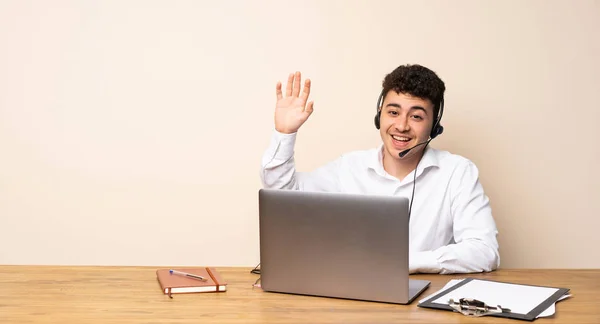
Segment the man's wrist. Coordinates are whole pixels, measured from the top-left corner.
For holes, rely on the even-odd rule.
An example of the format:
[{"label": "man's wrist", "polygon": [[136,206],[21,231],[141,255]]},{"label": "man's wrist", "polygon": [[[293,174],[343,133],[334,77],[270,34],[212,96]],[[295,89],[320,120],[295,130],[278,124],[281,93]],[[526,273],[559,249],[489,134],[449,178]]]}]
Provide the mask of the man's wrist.
[{"label": "man's wrist", "polygon": [[275,129],[278,132],[282,134],[288,134],[286,135],[297,133],[298,129],[292,129],[280,128],[276,126]]}]

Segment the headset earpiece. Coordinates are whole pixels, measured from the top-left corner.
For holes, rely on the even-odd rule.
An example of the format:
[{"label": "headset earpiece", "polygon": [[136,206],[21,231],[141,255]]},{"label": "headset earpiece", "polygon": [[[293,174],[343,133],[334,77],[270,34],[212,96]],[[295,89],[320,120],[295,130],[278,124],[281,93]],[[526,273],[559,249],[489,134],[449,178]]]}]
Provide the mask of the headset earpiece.
[{"label": "headset earpiece", "polygon": [[430,138],[433,139],[439,135],[443,133],[444,129],[440,122],[442,118],[443,114],[444,104],[444,100],[443,97],[440,101],[439,106],[439,112],[430,134]]},{"label": "headset earpiece", "polygon": [[433,130],[432,131],[431,135],[430,133],[430,138],[432,139],[443,133],[443,126],[439,125]]},{"label": "headset earpiece", "polygon": [[383,90],[379,97],[377,103],[377,112],[374,119],[375,128],[380,129],[380,123],[381,107],[383,96]]}]

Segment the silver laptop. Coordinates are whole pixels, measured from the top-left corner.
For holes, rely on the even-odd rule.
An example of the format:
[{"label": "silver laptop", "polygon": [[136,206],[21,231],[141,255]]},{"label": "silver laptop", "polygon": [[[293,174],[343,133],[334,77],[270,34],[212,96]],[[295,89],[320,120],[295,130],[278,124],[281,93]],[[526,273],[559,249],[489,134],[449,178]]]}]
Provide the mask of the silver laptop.
[{"label": "silver laptop", "polygon": [[329,193],[288,190],[260,189],[259,195],[260,256],[261,286],[264,291],[403,304],[409,304],[429,286],[430,280],[409,280],[409,235],[408,198],[388,196],[364,195],[341,193]]}]

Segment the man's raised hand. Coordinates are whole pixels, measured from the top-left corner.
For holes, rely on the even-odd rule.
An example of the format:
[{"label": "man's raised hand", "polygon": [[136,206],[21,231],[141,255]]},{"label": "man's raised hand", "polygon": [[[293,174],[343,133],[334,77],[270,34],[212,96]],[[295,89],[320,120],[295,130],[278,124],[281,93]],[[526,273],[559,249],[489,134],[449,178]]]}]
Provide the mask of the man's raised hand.
[{"label": "man's raised hand", "polygon": [[277,98],[275,114],[275,127],[278,132],[288,134],[297,132],[300,127],[304,124],[313,111],[313,102],[307,102],[310,92],[311,82],[309,78],[305,80],[303,88],[301,92],[301,72],[291,73],[288,77],[285,96],[283,95],[281,81],[276,84],[276,94]]}]

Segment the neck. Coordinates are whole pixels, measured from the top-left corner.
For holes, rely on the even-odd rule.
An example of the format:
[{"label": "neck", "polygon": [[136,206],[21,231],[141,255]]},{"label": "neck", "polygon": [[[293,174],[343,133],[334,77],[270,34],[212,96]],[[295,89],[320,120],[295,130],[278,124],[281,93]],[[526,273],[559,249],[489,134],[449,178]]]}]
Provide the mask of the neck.
[{"label": "neck", "polygon": [[417,152],[412,152],[400,160],[397,156],[395,157],[391,156],[389,152],[384,148],[383,161],[383,166],[385,171],[389,174],[393,176],[401,181],[416,168],[424,154],[424,149],[420,148]]}]

